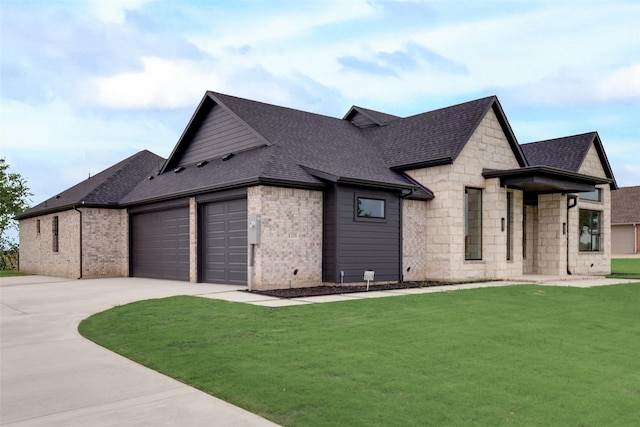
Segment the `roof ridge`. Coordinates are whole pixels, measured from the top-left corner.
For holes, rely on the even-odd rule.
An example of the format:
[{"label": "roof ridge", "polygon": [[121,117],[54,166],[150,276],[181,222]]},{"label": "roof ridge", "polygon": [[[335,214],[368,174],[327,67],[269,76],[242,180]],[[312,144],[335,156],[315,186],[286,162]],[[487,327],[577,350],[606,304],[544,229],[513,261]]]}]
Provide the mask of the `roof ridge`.
[{"label": "roof ridge", "polygon": [[586,132],[577,134],[558,137],[541,140],[533,141],[520,144],[523,145],[521,146],[541,143],[554,141],[566,139],[570,138],[574,138],[589,135],[597,135],[597,131],[589,131],[591,132]]}]

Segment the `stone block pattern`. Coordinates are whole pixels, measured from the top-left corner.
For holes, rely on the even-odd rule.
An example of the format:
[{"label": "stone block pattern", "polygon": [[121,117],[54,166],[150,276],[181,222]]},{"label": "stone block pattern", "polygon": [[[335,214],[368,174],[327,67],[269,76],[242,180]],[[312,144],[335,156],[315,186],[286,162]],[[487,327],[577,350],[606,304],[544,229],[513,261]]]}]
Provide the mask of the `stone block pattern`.
[{"label": "stone block pattern", "polygon": [[270,289],[317,286],[322,284],[322,265],[323,201],[322,192],[306,190],[267,186],[249,187],[247,195],[248,213],[261,213],[261,243],[255,246],[255,261],[253,283],[253,289]]},{"label": "stone block pattern", "polygon": [[[425,279],[449,281],[458,281],[497,278],[505,278],[514,273],[522,274],[522,191],[513,190],[514,224],[513,261],[506,261],[506,232],[501,232],[501,219],[506,216],[506,197],[507,189],[500,187],[498,179],[485,180],[482,174],[483,168],[498,169],[510,169],[520,167],[494,112],[490,109],[453,164],[413,170],[406,172],[413,178],[433,191],[436,197],[432,200],[426,203],[426,231],[427,253],[425,259],[427,274]],[[479,261],[465,261],[465,236],[464,203],[465,186],[483,189],[483,236],[482,249],[483,259]]]},{"label": "stone block pattern", "polygon": [[[577,206],[569,210],[569,228],[570,232],[569,243],[569,268],[572,274],[583,275],[601,275],[610,274],[611,270],[610,262],[612,249],[611,246],[611,192],[608,184],[596,186],[601,189],[602,201],[600,202],[578,199]],[[579,250],[579,237],[580,233],[579,224],[579,209],[593,210],[601,212],[601,250],[597,252],[587,252]]]},{"label": "stone block pattern", "polygon": [[129,244],[128,215],[125,209],[110,209],[80,208],[83,214],[82,221],[83,232],[82,261],[82,278],[113,277],[127,277],[129,272]]},{"label": "stone block pattern", "polygon": [[[75,209],[26,219],[19,221],[20,257],[20,271],[25,273],[74,278],[80,277],[80,237],[79,233],[80,215]],[[56,215],[58,219],[58,252],[53,252],[53,222]],[[40,231],[38,234],[37,226],[39,220],[40,226]]]}]

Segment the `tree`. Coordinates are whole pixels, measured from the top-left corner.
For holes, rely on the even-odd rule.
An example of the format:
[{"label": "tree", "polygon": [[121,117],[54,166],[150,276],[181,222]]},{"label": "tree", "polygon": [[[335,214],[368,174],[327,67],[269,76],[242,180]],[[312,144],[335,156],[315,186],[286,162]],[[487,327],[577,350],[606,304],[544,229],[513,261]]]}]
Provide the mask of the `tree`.
[{"label": "tree", "polygon": [[0,158],[0,242],[3,252],[6,247],[11,246],[5,233],[12,228],[17,228],[17,224],[14,217],[25,210],[29,207],[28,198],[33,195],[28,187],[24,178],[19,173],[9,173],[9,166],[4,158]]}]

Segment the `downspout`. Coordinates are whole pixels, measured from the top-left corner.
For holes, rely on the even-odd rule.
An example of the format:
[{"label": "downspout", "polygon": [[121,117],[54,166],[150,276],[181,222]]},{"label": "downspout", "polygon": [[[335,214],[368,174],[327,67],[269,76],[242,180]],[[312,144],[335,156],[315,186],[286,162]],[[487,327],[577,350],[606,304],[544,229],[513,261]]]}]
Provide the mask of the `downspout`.
[{"label": "downspout", "polygon": [[82,211],[78,210],[78,205],[75,205],[73,209],[79,213],[80,226],[79,227],[79,271],[80,273],[78,279],[79,280],[83,278],[83,231],[82,233],[83,225],[83,218]]},{"label": "downspout", "polygon": [[[568,276],[573,274],[570,269],[569,260],[570,247],[569,242],[570,229],[569,224],[569,210],[577,205],[577,196],[573,195],[568,195],[567,202],[567,210],[565,228],[566,232],[567,246],[566,252],[567,260],[567,264],[566,268]],[[569,203],[573,200],[573,204]]]}]

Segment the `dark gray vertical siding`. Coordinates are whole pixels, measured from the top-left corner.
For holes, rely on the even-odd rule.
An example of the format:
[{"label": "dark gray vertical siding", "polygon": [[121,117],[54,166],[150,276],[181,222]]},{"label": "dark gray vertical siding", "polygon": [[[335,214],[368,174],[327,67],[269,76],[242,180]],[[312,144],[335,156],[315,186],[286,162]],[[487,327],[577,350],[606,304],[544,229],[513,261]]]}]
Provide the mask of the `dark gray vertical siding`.
[{"label": "dark gray vertical siding", "polygon": [[[330,216],[331,208],[336,213],[334,222],[329,218],[325,225],[324,252],[323,267],[323,278],[336,283],[340,281],[340,270],[345,272],[344,282],[363,282],[363,272],[370,269],[375,271],[375,281],[391,281],[400,280],[400,199],[397,193],[381,191],[361,190],[349,187],[338,187],[337,196],[332,199],[337,203],[337,210],[330,206],[332,198],[327,198],[328,202],[325,206],[326,217]],[[356,220],[355,213],[355,195],[386,200],[386,216],[384,220]],[[329,237],[332,233],[336,236],[333,243]]]},{"label": "dark gray vertical siding", "polygon": [[131,275],[135,277],[181,280],[189,280],[189,207],[184,207],[131,215]]},{"label": "dark gray vertical siding", "polygon": [[236,152],[264,145],[264,143],[256,136],[239,120],[233,116],[220,106],[214,105],[210,109],[195,133],[188,147],[181,157],[180,164],[183,165],[196,163],[203,160],[221,157],[227,154]]}]

